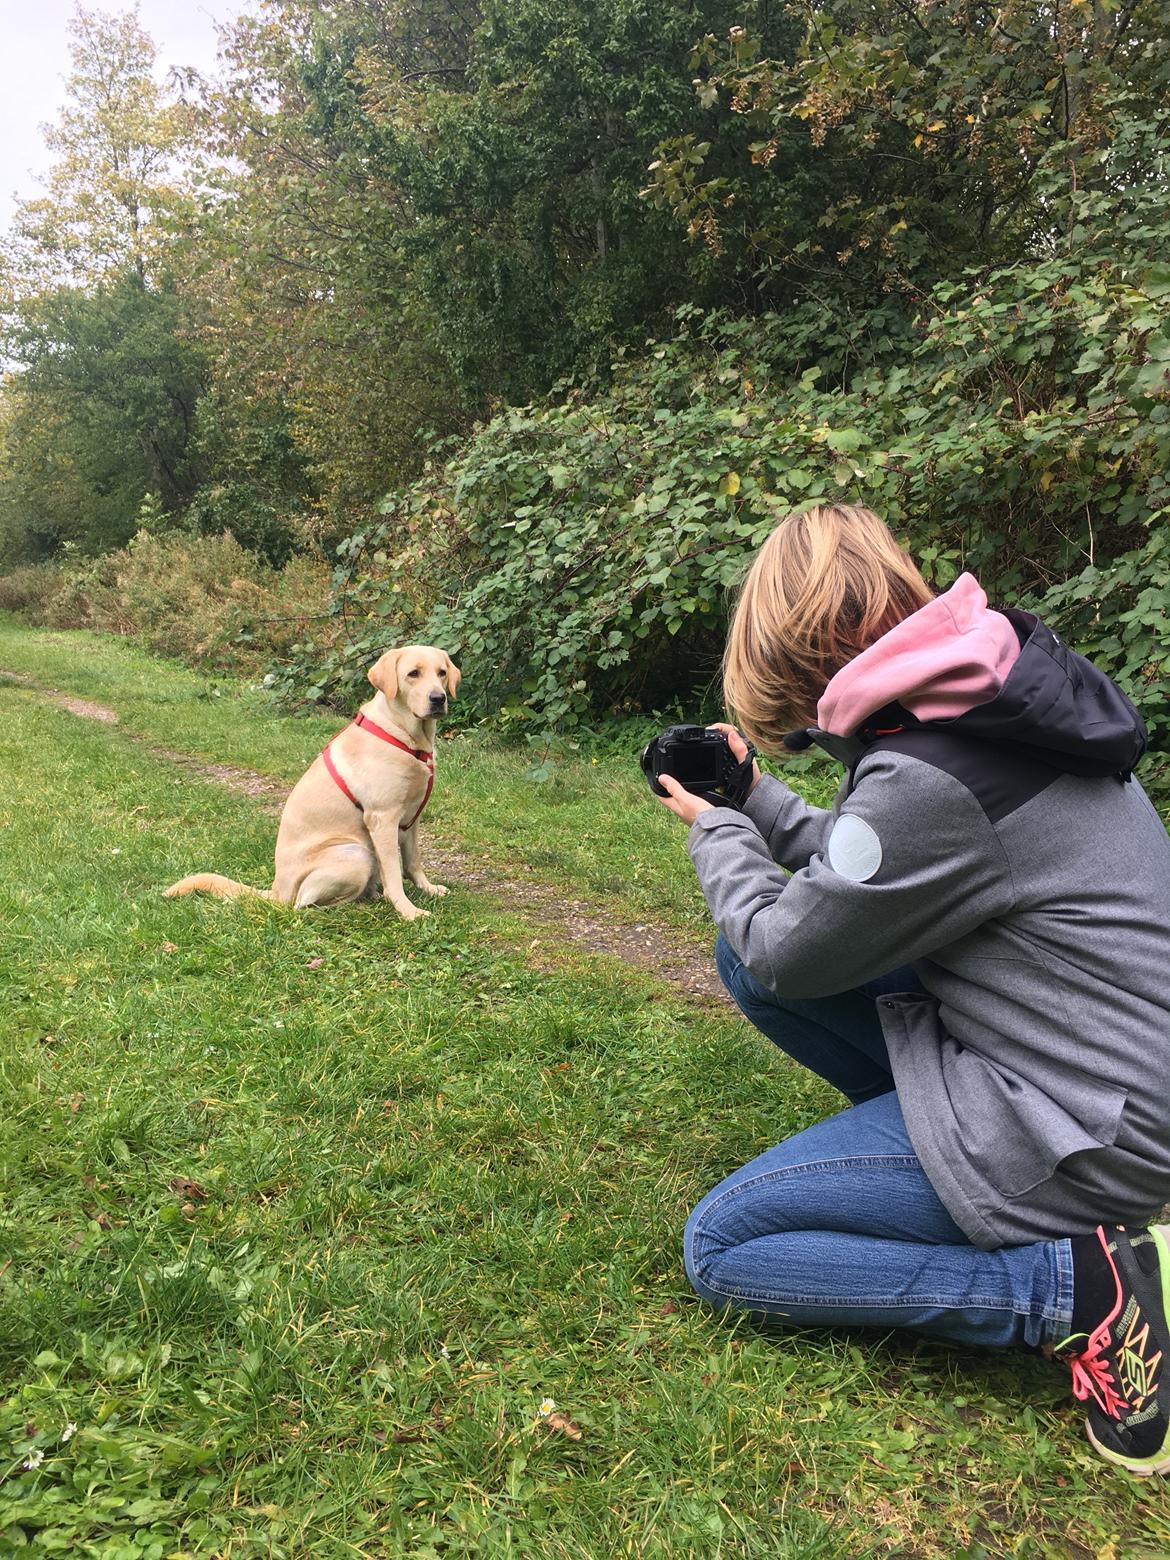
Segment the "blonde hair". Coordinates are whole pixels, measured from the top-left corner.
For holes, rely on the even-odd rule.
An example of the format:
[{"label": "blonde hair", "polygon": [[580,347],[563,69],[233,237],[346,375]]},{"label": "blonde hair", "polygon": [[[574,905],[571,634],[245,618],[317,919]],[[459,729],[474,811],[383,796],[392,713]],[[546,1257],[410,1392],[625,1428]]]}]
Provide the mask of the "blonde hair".
[{"label": "blonde hair", "polygon": [[724,656],[724,697],[734,720],[764,752],[783,752],[782,736],[794,726],[811,723],[821,694],[834,673],[896,624],[931,600],[932,593],[914,564],[879,516],[863,506],[827,505],[787,515],[766,540],[753,561],[739,591]]}]

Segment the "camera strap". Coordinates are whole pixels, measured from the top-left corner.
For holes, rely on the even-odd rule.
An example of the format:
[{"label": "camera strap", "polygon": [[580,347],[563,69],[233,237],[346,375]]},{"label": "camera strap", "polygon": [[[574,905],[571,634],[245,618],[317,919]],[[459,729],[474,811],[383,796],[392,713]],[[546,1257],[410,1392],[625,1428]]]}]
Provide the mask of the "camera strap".
[{"label": "camera strap", "polygon": [[753,774],[753,765],[757,751],[752,743],[746,741],[747,751],[745,758],[733,766],[723,783],[721,790],[715,794],[716,805],[731,805],[738,809],[742,808],[751,789]]}]

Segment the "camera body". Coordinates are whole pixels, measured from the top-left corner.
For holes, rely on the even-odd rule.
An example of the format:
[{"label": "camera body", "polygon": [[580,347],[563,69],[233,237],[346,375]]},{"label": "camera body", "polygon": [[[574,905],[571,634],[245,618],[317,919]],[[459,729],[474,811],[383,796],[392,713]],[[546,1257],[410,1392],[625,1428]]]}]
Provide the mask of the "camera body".
[{"label": "camera body", "polygon": [[670,727],[645,745],[640,762],[652,791],[660,797],[669,794],[659,781],[661,775],[670,775],[686,790],[720,805],[739,806],[745,800],[752,783],[752,764],[756,751],[749,742],[746,760],[736,761],[724,732],[696,725],[681,724]]}]

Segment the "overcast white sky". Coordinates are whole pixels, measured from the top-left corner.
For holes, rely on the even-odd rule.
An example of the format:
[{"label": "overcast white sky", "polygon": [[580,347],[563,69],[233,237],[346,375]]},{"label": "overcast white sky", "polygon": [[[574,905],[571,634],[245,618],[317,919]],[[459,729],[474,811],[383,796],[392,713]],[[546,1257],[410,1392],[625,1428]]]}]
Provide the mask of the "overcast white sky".
[{"label": "overcast white sky", "polygon": [[[49,162],[39,126],[55,120],[64,101],[64,79],[71,69],[67,25],[75,9],[74,0],[0,0],[0,177],[0,230],[9,227],[15,199],[38,195],[37,175],[45,173]],[[216,25],[249,8],[248,0],[141,0],[137,7],[114,0],[96,0],[86,8],[118,15],[137,8],[142,25],[157,45],[160,80],[171,66],[188,65],[210,72],[216,60]]]}]

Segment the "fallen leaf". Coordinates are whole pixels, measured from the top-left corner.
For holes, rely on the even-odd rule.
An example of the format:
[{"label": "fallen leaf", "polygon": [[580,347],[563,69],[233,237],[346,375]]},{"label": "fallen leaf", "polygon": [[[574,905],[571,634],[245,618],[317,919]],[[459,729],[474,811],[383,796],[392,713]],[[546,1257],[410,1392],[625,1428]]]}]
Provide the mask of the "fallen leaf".
[{"label": "fallen leaf", "polygon": [[323,966],[325,962],[324,957],[317,957],[307,962],[306,968],[314,970]]},{"label": "fallen leaf", "polygon": [[169,1189],[187,1199],[198,1201],[206,1201],[209,1195],[204,1188],[194,1181],[182,1176],[176,1176],[168,1183]]},{"label": "fallen leaf", "polygon": [[582,1439],[582,1432],[567,1415],[554,1411],[543,1418],[542,1422],[551,1430],[561,1432],[574,1442]]},{"label": "fallen leaf", "polygon": [[673,1300],[667,1300],[662,1305],[659,1312],[659,1316],[668,1316],[678,1313],[680,1309],[679,1304]]},{"label": "fallen leaf", "polygon": [[171,953],[179,951],[178,945],[169,940],[163,940],[162,948],[164,952]]},{"label": "fallen leaf", "polygon": [[69,1108],[72,1113],[77,1113],[85,1101],[85,1096],[79,1093],[72,1096],[69,1102]]}]

